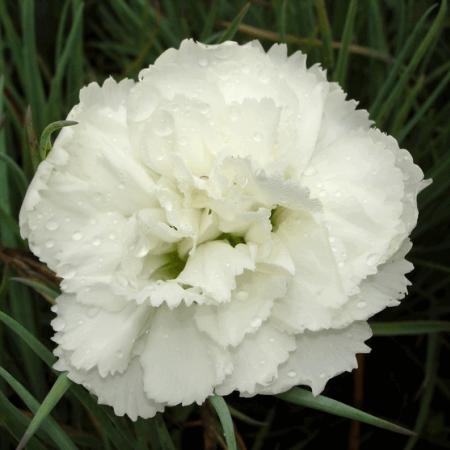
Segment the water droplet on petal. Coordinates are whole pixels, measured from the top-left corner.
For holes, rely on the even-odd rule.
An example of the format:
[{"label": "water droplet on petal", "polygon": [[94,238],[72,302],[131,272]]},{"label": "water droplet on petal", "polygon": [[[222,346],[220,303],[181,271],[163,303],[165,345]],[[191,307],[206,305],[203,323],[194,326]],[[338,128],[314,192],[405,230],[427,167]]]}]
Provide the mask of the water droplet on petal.
[{"label": "water droplet on petal", "polygon": [[87,309],[87,313],[88,317],[95,317],[99,312],[99,308],[95,307],[94,307]]},{"label": "water droplet on petal", "polygon": [[320,373],[319,377],[322,379],[324,379],[326,377],[325,373]]},{"label": "water droplet on petal", "polygon": [[122,351],[118,351],[117,353],[116,351],[116,355],[118,359],[122,359],[123,357],[124,356]]},{"label": "water droplet on petal", "polygon": [[82,235],[80,232],[76,232],[72,235],[72,239],[75,241],[77,241],[81,240],[83,236]]},{"label": "water droplet on petal", "polygon": [[366,307],[367,303],[363,301],[357,303],[357,307],[361,309]]},{"label": "water droplet on petal", "polygon": [[49,221],[48,223],[47,221],[46,227],[48,230],[53,231],[59,228],[59,224],[57,222],[53,221]]},{"label": "water droplet on petal", "polygon": [[261,133],[257,132],[253,134],[253,140],[256,142],[261,142],[262,138],[262,137]]},{"label": "water droplet on petal", "polygon": [[248,297],[248,292],[244,291],[239,291],[238,293],[237,291],[236,298],[239,300],[246,300]]},{"label": "water droplet on petal", "polygon": [[288,377],[293,378],[298,374],[296,372],[292,370],[293,371],[289,371],[287,374]]},{"label": "water droplet on petal", "polygon": [[275,341],[275,338],[271,337],[270,339],[269,337],[269,342],[272,343],[276,342]]},{"label": "water droplet on petal", "polygon": [[81,320],[78,320],[77,324],[80,326],[84,324],[84,321],[80,319]]},{"label": "water droplet on petal", "polygon": [[262,322],[261,318],[257,317],[255,317],[251,322],[251,326],[254,328],[259,328],[261,326]]},{"label": "water droplet on petal", "polygon": [[204,67],[208,66],[208,64],[209,64],[207,59],[206,58],[202,58],[198,60],[198,62],[199,66]]},{"label": "water droplet on petal", "polygon": [[96,239],[92,242],[93,246],[99,246],[101,244],[101,240],[97,238],[98,239]]},{"label": "water droplet on petal", "polygon": [[110,240],[115,240],[116,238],[116,237],[115,233],[110,233],[108,237],[109,237]]},{"label": "water droplet on petal", "polygon": [[50,240],[46,242],[45,247],[49,249],[54,247],[54,241],[52,240]]}]

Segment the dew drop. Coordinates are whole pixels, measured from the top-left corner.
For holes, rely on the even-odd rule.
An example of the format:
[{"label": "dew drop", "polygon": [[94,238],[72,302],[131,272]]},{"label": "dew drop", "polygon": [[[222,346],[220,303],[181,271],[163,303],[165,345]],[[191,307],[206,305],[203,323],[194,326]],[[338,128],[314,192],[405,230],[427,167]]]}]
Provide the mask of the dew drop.
[{"label": "dew drop", "polygon": [[275,342],[275,338],[271,337],[270,339],[269,337],[269,343],[274,343]]},{"label": "dew drop", "polygon": [[156,126],[155,131],[155,133],[159,136],[164,137],[170,135],[173,131],[172,127],[168,121],[163,120]]},{"label": "dew drop", "polygon": [[100,308],[94,307],[87,309],[87,313],[88,317],[95,317],[98,313]]},{"label": "dew drop", "polygon": [[257,328],[261,326],[262,322],[261,318],[257,317],[256,317],[251,321],[251,325],[253,328]]},{"label": "dew drop", "polygon": [[124,356],[122,351],[118,351],[117,353],[116,351],[116,355],[118,359],[122,359],[123,357]]},{"label": "dew drop", "polygon": [[45,247],[49,249],[54,247],[54,241],[52,240],[50,240],[46,242]]},{"label": "dew drop", "polygon": [[118,186],[119,191],[120,190],[123,190],[125,188],[124,184],[120,183]]},{"label": "dew drop", "polygon": [[287,374],[288,377],[293,378],[298,374],[294,371],[289,371]]},{"label": "dew drop", "polygon": [[324,379],[326,377],[325,373],[320,373],[319,377],[322,379]]},{"label": "dew drop", "polygon": [[80,319],[81,320],[78,320],[77,324],[80,326],[84,324],[84,321]]},{"label": "dew drop", "polygon": [[239,291],[238,293],[237,291],[236,298],[239,300],[246,300],[248,297],[248,293],[245,291]]},{"label": "dew drop", "polygon": [[201,114],[205,115],[209,113],[210,112],[210,108],[209,105],[205,104],[203,104],[200,108],[199,110]]},{"label": "dew drop", "polygon": [[361,309],[366,307],[367,303],[366,305],[366,302],[362,301],[357,303],[357,307]]},{"label": "dew drop", "polygon": [[198,60],[198,62],[199,66],[204,67],[208,66],[208,64],[209,64],[207,59],[206,58],[202,58]]},{"label": "dew drop", "polygon": [[110,240],[114,240],[116,239],[116,235],[114,233],[110,233],[108,237],[109,237]]},{"label": "dew drop", "polygon": [[257,132],[253,134],[253,140],[256,142],[261,142],[262,138],[262,137],[261,133]]},{"label": "dew drop", "polygon": [[260,360],[259,363],[261,365],[265,365],[266,363],[266,361],[264,360]]},{"label": "dew drop", "polygon": [[72,239],[75,241],[77,241],[81,240],[83,236],[82,235],[80,232],[76,232],[72,235]]},{"label": "dew drop", "polygon": [[46,227],[48,230],[53,231],[59,228],[59,224],[58,223],[53,221],[49,221],[48,223],[47,221]]},{"label": "dew drop", "polygon": [[101,240],[97,238],[98,239],[96,239],[92,242],[93,246],[97,246],[96,247],[100,245],[101,244]]}]

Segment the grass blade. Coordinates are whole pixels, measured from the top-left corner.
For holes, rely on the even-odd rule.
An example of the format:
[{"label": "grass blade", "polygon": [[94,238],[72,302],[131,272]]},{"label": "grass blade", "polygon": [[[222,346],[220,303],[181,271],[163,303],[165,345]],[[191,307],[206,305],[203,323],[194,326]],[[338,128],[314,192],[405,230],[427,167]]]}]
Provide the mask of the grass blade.
[{"label": "grass blade", "polygon": [[435,8],[435,6],[432,6],[426,11],[417,23],[414,28],[403,47],[401,51],[395,59],[391,69],[386,79],[378,93],[370,109],[371,116],[376,118],[387,94],[392,90],[392,86],[406,58],[416,43],[416,38],[422,30],[428,17]]},{"label": "grass blade", "polygon": [[32,288],[47,300],[51,303],[54,303],[54,301],[59,294],[56,290],[41,282],[32,279],[17,277],[12,277],[10,281],[15,281],[24,285]]},{"label": "grass blade", "polygon": [[426,367],[424,385],[424,391],[422,395],[419,411],[414,429],[416,434],[410,437],[406,445],[404,450],[413,450],[429,418],[429,413],[437,378],[439,344],[439,336],[433,335],[428,338],[428,345],[426,361]]},{"label": "grass blade", "polygon": [[[42,428],[57,446],[58,449],[63,450],[76,450],[77,448],[75,445],[67,435],[56,422],[53,418],[47,416],[42,424]],[[5,380],[21,399],[31,411],[35,413],[39,410],[40,406],[39,402],[30,394],[24,386],[2,367],[0,367],[0,376]]]},{"label": "grass blade", "polygon": [[250,3],[246,3],[239,13],[238,14],[233,20],[229,26],[223,33],[218,40],[217,43],[221,43],[232,39],[236,33],[240,24],[246,15],[250,7]]},{"label": "grass blade", "polygon": [[332,33],[329,21],[328,16],[325,0],[315,0],[319,28],[323,43],[322,50],[323,60],[325,68],[329,68],[333,67],[334,61],[334,55],[332,45]]},{"label": "grass blade", "polygon": [[[71,382],[64,373],[59,376],[49,392],[36,412],[27,429],[17,447],[17,450],[21,450],[24,449],[30,439],[48,417],[53,409],[71,385]],[[77,448],[69,439],[61,449],[73,450]]]},{"label": "grass blade", "polygon": [[410,335],[429,334],[443,332],[450,332],[450,321],[436,321],[428,320],[426,321],[413,321],[391,322],[376,322],[370,324],[374,336],[395,336]]},{"label": "grass blade", "polygon": [[159,412],[155,417],[148,422],[150,427],[149,431],[151,436],[152,449],[157,450],[175,450],[174,444],[167,429],[162,415]]},{"label": "grass blade", "polygon": [[350,3],[348,7],[344,28],[341,40],[341,47],[339,51],[335,70],[333,79],[338,82],[342,86],[344,86],[347,73],[348,62],[349,58],[349,49],[353,34],[354,24],[355,20],[358,1],[356,0],[350,0]]},{"label": "grass blade", "polygon": [[429,95],[427,99],[414,115],[407,123],[402,130],[398,135],[399,142],[403,141],[422,118],[427,111],[428,111],[435,101],[441,94],[446,87],[450,80],[450,70],[443,79],[439,83],[435,90]]},{"label": "grass blade", "polygon": [[209,401],[215,410],[217,414],[222,425],[224,435],[228,450],[237,450],[237,446],[232,418],[226,402],[222,397],[216,395],[209,397]]},{"label": "grass blade", "polygon": [[311,392],[301,388],[294,388],[286,392],[278,395],[279,398],[288,402],[318,410],[341,417],[358,421],[394,432],[406,435],[415,435],[412,431],[388,421],[372,415],[353,407],[321,395],[314,397]]},{"label": "grass blade", "polygon": [[2,322],[10,329],[20,337],[41,360],[45,362],[48,366],[52,366],[55,360],[53,354],[24,327],[18,322],[14,319],[2,311],[0,311],[0,321]]},{"label": "grass blade", "polygon": [[438,13],[432,25],[424,38],[418,47],[410,62],[388,97],[383,103],[378,114],[375,118],[375,121],[379,127],[382,120],[394,105],[411,75],[425,56],[428,49],[432,44],[440,33],[446,16],[447,8],[447,4],[446,0],[442,0]]},{"label": "grass blade", "polygon": [[37,131],[39,132],[47,121],[46,116],[45,99],[43,83],[40,71],[38,65],[38,55],[36,45],[35,20],[34,0],[24,0],[20,3],[22,11],[23,54],[23,60],[22,65],[24,73],[25,79],[24,89],[31,105]]},{"label": "grass blade", "polygon": [[39,149],[39,153],[42,160],[44,160],[51,149],[52,145],[51,138],[52,133],[64,127],[68,126],[72,126],[78,123],[74,121],[60,120],[62,121],[57,121],[50,124],[46,127],[42,133],[40,140]]}]

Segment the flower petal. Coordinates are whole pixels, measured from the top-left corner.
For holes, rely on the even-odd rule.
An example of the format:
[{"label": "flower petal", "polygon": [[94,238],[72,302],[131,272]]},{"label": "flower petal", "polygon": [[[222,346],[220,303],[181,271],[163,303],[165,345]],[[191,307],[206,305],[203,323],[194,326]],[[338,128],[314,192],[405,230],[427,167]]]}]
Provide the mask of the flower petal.
[{"label": "flower petal", "polygon": [[262,386],[258,389],[258,393],[273,394],[283,392],[298,384],[304,384],[310,386],[314,395],[321,394],[328,380],[341,373],[357,368],[356,353],[366,353],[371,350],[363,343],[372,335],[369,325],[365,322],[356,322],[346,328],[338,330],[329,330],[317,332],[306,332],[296,336],[296,350],[292,352],[289,358],[279,369],[278,375],[274,382],[267,386]]},{"label": "flower petal", "polygon": [[152,320],[140,358],[144,371],[144,388],[148,397],[171,405],[181,404],[186,405],[194,402],[201,403],[212,393],[215,386],[223,381],[226,375],[232,368],[227,350],[218,347],[208,336],[197,329],[194,321],[192,309],[180,306],[172,311],[161,305]]},{"label": "flower petal", "polygon": [[220,386],[216,387],[215,392],[220,395],[226,395],[235,390],[248,395],[255,395],[258,384],[264,385],[269,383],[276,377],[279,366],[289,358],[289,352],[295,350],[295,338],[292,336],[280,331],[269,322],[265,322],[256,333],[249,334],[241,344],[235,348],[231,350],[231,354],[233,366],[233,371]]},{"label": "flower petal", "polygon": [[247,271],[237,278],[237,287],[232,293],[230,302],[210,306],[206,305],[198,308],[195,314],[195,320],[198,327],[223,347],[239,345],[247,334],[258,330],[269,315],[274,301],[284,295],[286,288],[286,278],[279,275]]}]

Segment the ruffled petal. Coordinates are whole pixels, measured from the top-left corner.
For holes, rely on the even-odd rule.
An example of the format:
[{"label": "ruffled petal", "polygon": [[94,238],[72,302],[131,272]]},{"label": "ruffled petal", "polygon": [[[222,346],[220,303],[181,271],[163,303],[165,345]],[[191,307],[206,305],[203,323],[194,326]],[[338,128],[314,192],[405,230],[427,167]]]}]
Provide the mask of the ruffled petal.
[{"label": "ruffled petal", "polygon": [[239,244],[235,247],[233,247],[225,241],[211,241],[198,246],[194,254],[189,257],[183,270],[177,277],[177,281],[188,285],[198,287],[218,302],[230,301],[231,292],[236,286],[235,276],[242,274],[245,269],[253,270],[255,268],[253,252],[251,247],[243,244]]},{"label": "ruffled petal", "polygon": [[58,343],[61,349],[71,352],[69,361],[70,365],[77,369],[89,370],[95,366],[102,377],[118,372],[121,373],[127,370],[128,365],[136,341],[144,330],[144,326],[151,312],[147,306],[137,306],[125,301],[121,311],[110,311],[94,307],[89,307],[75,301],[74,296],[64,294],[59,296],[56,303],[57,309],[57,317],[51,322],[56,333],[52,340]]},{"label": "ruffled petal", "polygon": [[67,377],[74,382],[82,385],[90,392],[98,397],[98,403],[110,406],[114,409],[114,413],[119,416],[127,415],[130,419],[134,421],[140,418],[146,419],[155,416],[156,413],[163,411],[165,405],[150,400],[146,395],[143,388],[143,372],[140,364],[138,358],[133,358],[130,362],[126,371],[122,373],[118,373],[102,377],[95,368],[87,371],[74,368],[69,362],[71,358],[70,352],[62,351],[59,347],[54,352],[58,359],[54,367],[57,370],[67,372]]},{"label": "ruffled petal", "polygon": [[285,391],[298,384],[310,386],[314,395],[321,394],[328,380],[345,371],[351,371],[357,367],[356,353],[367,353],[371,350],[363,342],[372,336],[370,326],[365,322],[356,322],[346,328],[338,330],[329,330],[318,332],[306,332],[295,337],[296,348],[289,358],[279,369],[277,378],[270,384],[257,389],[258,393],[275,394]]},{"label": "ruffled petal", "polygon": [[257,391],[257,384],[265,385],[270,383],[277,375],[279,366],[288,359],[289,353],[295,349],[295,338],[279,330],[268,321],[255,333],[249,334],[243,342],[238,346],[230,351],[233,365],[233,371],[220,386],[216,387],[215,392],[220,395],[226,395],[237,389],[241,394],[254,395]]},{"label": "ruffled petal", "polygon": [[200,404],[213,392],[214,387],[222,382],[226,375],[233,368],[227,351],[218,347],[207,335],[198,330],[195,324],[192,309],[181,306],[171,311],[162,305],[157,311],[152,321],[140,356],[140,360],[144,370],[143,379],[145,392],[149,398],[172,405],[180,404],[187,405],[196,402]]},{"label": "ruffled petal", "polygon": [[214,306],[203,306],[198,308],[195,314],[195,320],[198,327],[223,347],[239,345],[247,334],[256,332],[269,316],[274,301],[283,296],[286,290],[286,278],[279,275],[254,272],[246,272],[237,279],[237,287],[232,293],[230,302]]}]

